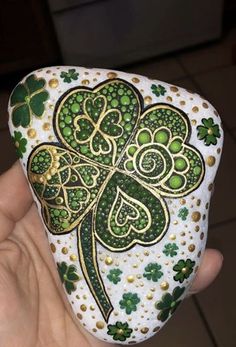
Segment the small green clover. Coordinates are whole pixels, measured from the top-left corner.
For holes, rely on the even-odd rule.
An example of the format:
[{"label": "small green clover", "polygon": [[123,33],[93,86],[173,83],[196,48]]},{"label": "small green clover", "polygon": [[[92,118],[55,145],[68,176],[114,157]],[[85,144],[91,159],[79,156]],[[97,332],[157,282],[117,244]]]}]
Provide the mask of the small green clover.
[{"label": "small green clover", "polygon": [[71,83],[73,79],[74,80],[77,80],[79,75],[79,73],[76,73],[76,69],[69,69],[68,72],[62,71],[60,75],[60,76],[66,84],[67,83]]},{"label": "small green clover", "polygon": [[151,87],[153,94],[154,94],[158,97],[162,95],[163,96],[165,95],[166,91],[166,90],[163,86],[159,84],[158,86],[154,84]]},{"label": "small green clover", "polygon": [[18,158],[23,158],[23,153],[27,152],[26,151],[27,139],[23,137],[22,133],[17,131],[14,131],[14,136],[11,138],[13,139],[16,150],[16,155],[17,153]]},{"label": "small green clover", "polygon": [[116,284],[121,281],[120,274],[121,276],[122,272],[120,269],[112,269],[109,271],[109,275],[108,273],[107,277],[111,283],[112,282],[114,284]]},{"label": "small green clover", "polygon": [[193,269],[195,265],[195,261],[193,261],[190,259],[185,260],[179,260],[177,264],[172,269],[178,273],[174,276],[174,280],[176,281],[179,281],[181,283],[190,276],[193,271]]},{"label": "small green clover", "polygon": [[131,336],[132,331],[133,331],[129,326],[127,322],[123,323],[118,321],[117,323],[113,325],[109,324],[107,334],[113,336],[113,340],[118,341],[124,341]]},{"label": "small green clover", "polygon": [[127,293],[123,294],[122,300],[119,302],[120,306],[121,309],[125,309],[126,313],[127,314],[131,314],[132,312],[137,310],[137,304],[141,301],[136,293],[135,294],[128,292],[130,293]]},{"label": "small green clover", "polygon": [[184,221],[186,220],[189,213],[188,209],[185,207],[184,207],[180,209],[179,212],[178,217],[182,219]]},{"label": "small green clover", "polygon": [[204,140],[205,144],[208,146],[212,144],[215,145],[217,144],[217,138],[220,138],[221,136],[219,126],[218,124],[214,124],[213,120],[212,118],[204,119],[206,118],[202,119],[202,123],[204,126],[201,125],[197,127],[198,133],[198,137],[200,140]]},{"label": "small green clover", "polygon": [[44,103],[46,102],[49,97],[49,93],[44,89],[46,82],[43,78],[38,78],[34,75],[30,75],[25,82],[17,85],[13,91],[10,100],[10,104],[13,108],[12,113],[12,122],[15,127],[21,126],[25,128],[29,126],[32,119],[32,115],[40,118],[43,114],[45,109]]},{"label": "small green clover", "polygon": [[180,298],[184,292],[186,288],[177,287],[173,290],[172,294],[168,293],[167,293],[162,296],[162,300],[156,303],[155,306],[160,311],[157,317],[160,321],[164,322],[165,321],[169,318],[169,316],[173,314],[181,302]]},{"label": "small green clover", "polygon": [[76,274],[77,269],[75,265],[67,265],[66,262],[61,262],[63,263],[57,263],[57,266],[59,274],[61,281],[65,286],[65,288],[68,294],[70,294],[76,290],[76,284],[74,284],[80,280],[80,278],[77,273]]},{"label": "small green clover", "polygon": [[157,263],[150,263],[145,267],[145,271],[143,275],[143,276],[149,280],[156,282],[163,276],[163,272],[160,271],[162,266]]},{"label": "small green clover", "polygon": [[177,252],[176,251],[180,248],[174,243],[169,243],[165,245],[164,248],[163,253],[167,256],[173,257],[177,255]]}]

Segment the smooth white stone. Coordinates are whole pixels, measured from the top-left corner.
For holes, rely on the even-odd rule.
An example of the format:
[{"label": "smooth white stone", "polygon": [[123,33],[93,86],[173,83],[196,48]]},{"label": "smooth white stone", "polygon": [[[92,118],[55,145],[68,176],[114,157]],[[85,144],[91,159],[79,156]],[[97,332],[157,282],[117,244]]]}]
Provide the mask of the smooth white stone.
[{"label": "smooth white stone", "polygon": [[[70,223],[67,216],[60,217],[58,230],[44,223],[56,263],[60,263],[62,272],[64,262],[69,266],[73,265],[78,276],[72,284],[64,280],[67,289],[66,294],[75,314],[90,333],[102,340],[124,344],[140,342],[154,335],[167,321],[171,316],[171,308],[175,308],[176,303],[185,297],[194,278],[204,252],[207,234],[209,205],[212,186],[220,159],[223,141],[223,132],[220,119],[214,108],[199,95],[157,80],[151,80],[142,76],[115,71],[62,66],[45,68],[33,72],[22,80],[11,96],[9,104],[9,127],[18,150],[22,155],[21,162],[26,175],[28,166],[37,171],[37,163],[31,164],[27,160],[36,147],[46,143],[51,154],[58,155],[58,150],[52,152],[52,146],[59,143],[73,157],[78,153],[79,158],[85,158],[89,150],[93,151],[93,163],[85,160],[86,164],[96,165],[89,182],[83,175],[78,176],[83,185],[83,190],[78,192],[78,196],[83,200],[80,206],[83,211],[74,213],[79,216],[88,211],[87,201],[91,188],[97,181],[97,167],[98,150],[91,141],[91,137],[100,141],[106,130],[106,147],[100,148],[102,160],[106,160],[108,171],[114,170],[116,158],[110,159],[109,149],[114,151],[116,145],[117,153],[123,142],[117,146],[119,137],[132,132],[127,138],[136,142],[136,154],[125,158],[125,166],[119,168],[128,188],[124,191],[113,183],[107,195],[112,201],[108,206],[109,214],[107,219],[105,212],[101,219],[91,232],[95,235],[94,245],[97,252],[97,264],[100,278],[111,304],[109,313],[102,315],[102,304],[98,305],[94,295],[99,295],[96,289],[92,295],[93,281],[90,277],[90,288],[85,278],[85,268],[81,268],[82,256],[78,252],[77,234],[76,229],[81,227],[81,221],[74,222],[73,230],[65,234],[56,234],[60,228],[67,230]],[[173,187],[164,193],[164,186],[167,175],[173,175],[173,162],[175,154],[171,153],[169,146],[174,134],[174,128],[169,134],[169,143],[160,145],[156,142],[153,129],[135,138],[135,129],[130,130],[139,102],[141,107],[138,115],[137,122],[147,109],[154,110],[150,119],[153,123],[159,117],[154,109],[159,108],[172,128],[174,121],[190,126],[188,137],[185,141],[185,155],[189,147],[203,162],[191,177],[198,177],[198,172],[202,169],[202,176],[193,188],[189,182],[190,189],[177,195]],[[58,128],[68,134],[73,133],[72,124],[77,128],[77,141],[71,149],[66,142],[62,143],[55,129],[55,114],[59,114],[58,108],[67,93],[79,95],[78,88],[84,97],[86,91],[96,89],[98,99],[85,101],[78,97],[74,107],[64,111],[67,116],[78,115],[73,124],[69,117],[65,118],[65,126],[59,122]],[[147,245],[138,244],[137,238],[157,232],[161,224],[155,218],[163,215],[165,219],[161,235]],[[31,182],[46,182],[58,172],[58,158],[54,157],[54,168],[41,175],[31,174]],[[83,119],[88,130],[91,114],[96,107],[99,120],[93,122],[92,134],[84,133],[83,141],[79,136],[82,130],[77,126],[82,126],[79,120]],[[162,178],[162,189],[158,180],[152,179],[153,184],[147,183],[147,174],[166,164],[166,172]],[[176,263],[189,259],[193,262],[193,270],[189,275],[190,260],[181,274],[177,277]],[[171,294],[174,303],[161,313],[161,305],[157,303],[168,299],[167,293]],[[150,156],[140,172],[139,161],[143,149]],[[144,180],[144,185],[148,191],[146,201],[144,197],[146,193],[128,177],[137,177],[139,183]],[[133,194],[141,190],[140,202],[127,193],[131,186],[135,187]],[[114,235],[108,250],[105,246],[106,240],[104,236],[106,232]],[[105,95],[103,84],[109,84],[112,89],[119,82],[118,95],[110,88]],[[157,165],[152,166],[153,155],[157,155],[162,152]],[[34,196],[41,216],[41,202],[31,189]],[[100,193],[94,193],[92,204],[96,205]],[[171,157],[170,164],[162,163],[167,154]],[[136,244],[128,244],[127,237],[129,233]],[[30,124],[27,125],[26,109],[30,110]],[[127,250],[117,248],[124,239]],[[122,89],[126,92],[131,91],[128,98],[123,98]],[[179,168],[186,164],[187,160],[178,162]],[[152,141],[152,152],[147,150],[151,148],[145,141]],[[141,224],[134,222],[140,218],[140,212],[143,217]],[[152,199],[154,208],[153,214],[149,209]],[[106,127],[105,123],[110,116],[112,122]],[[112,106],[109,117],[108,108],[110,101]],[[182,179],[178,178],[171,183],[176,184]],[[142,128],[142,119],[136,127]],[[133,164],[136,171],[128,170]],[[186,289],[178,298],[181,288]],[[167,253],[169,247],[173,248],[171,254]],[[111,101],[105,98],[111,93]],[[58,207],[63,202],[57,199]],[[116,232],[127,234],[117,236]],[[26,149],[24,142],[22,138],[27,140]],[[209,143],[215,139],[217,144]],[[68,182],[60,186],[69,186]],[[199,138],[199,131],[204,139]],[[116,198],[111,194],[116,191]],[[174,301],[173,292],[177,295]],[[101,89],[103,97],[99,96]]]}]

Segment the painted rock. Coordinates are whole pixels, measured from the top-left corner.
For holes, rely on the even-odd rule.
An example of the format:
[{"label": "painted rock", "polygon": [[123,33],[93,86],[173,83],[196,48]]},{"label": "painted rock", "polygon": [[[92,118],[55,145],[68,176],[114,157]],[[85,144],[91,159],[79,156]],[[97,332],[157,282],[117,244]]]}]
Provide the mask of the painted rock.
[{"label": "painted rock", "polygon": [[210,196],[222,149],[223,135],[219,116],[213,107],[198,95],[172,85],[133,74],[105,70],[70,67],[64,66],[38,70],[25,77],[12,92],[9,103],[10,127],[13,139],[25,173],[28,177],[32,191],[45,227],[59,274],[69,301],[72,305],[75,314],[86,329],[100,339],[114,343],[133,344],[149,338],[167,322],[186,295],[198,269],[206,242]]}]

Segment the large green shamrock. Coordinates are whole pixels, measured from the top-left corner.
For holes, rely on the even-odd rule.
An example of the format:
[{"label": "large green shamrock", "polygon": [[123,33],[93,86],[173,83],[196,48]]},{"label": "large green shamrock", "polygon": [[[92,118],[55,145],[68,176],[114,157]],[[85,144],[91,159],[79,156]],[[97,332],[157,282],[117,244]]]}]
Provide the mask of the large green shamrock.
[{"label": "large green shamrock", "polygon": [[200,184],[204,175],[204,164],[200,153],[188,143],[191,133],[190,124],[187,117],[181,110],[166,104],[156,104],[149,108],[143,110],[143,102],[140,94],[132,85],[122,80],[116,79],[106,81],[93,90],[82,87],[75,88],[64,94],[58,101],[54,116],[54,127],[59,143],[42,144],[33,150],[28,162],[28,171],[29,179],[42,207],[42,214],[46,225],[50,232],[57,234],[69,233],[77,227],[78,252],[82,270],[88,285],[106,321],[113,309],[99,272],[96,255],[96,240],[111,251],[120,252],[128,249],[137,244],[148,246],[156,243],[164,236],[169,224],[169,212],[163,197],[181,197],[196,189]]}]

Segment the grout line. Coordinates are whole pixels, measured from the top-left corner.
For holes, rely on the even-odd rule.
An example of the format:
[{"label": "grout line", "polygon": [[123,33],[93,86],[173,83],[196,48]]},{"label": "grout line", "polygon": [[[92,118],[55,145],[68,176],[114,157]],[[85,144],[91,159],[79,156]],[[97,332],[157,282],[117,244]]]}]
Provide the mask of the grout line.
[{"label": "grout line", "polygon": [[214,347],[219,347],[219,346],[212,330],[206,318],[199,302],[196,296],[194,294],[192,298],[196,308],[203,323],[205,327],[209,337]]}]

